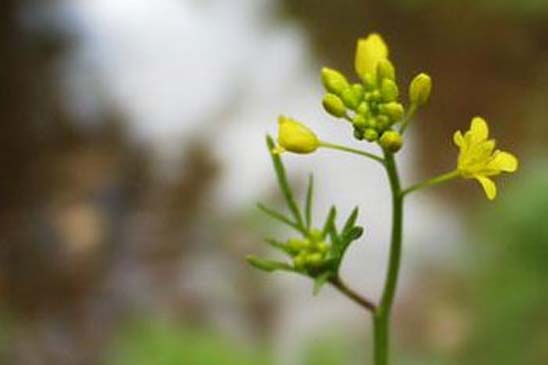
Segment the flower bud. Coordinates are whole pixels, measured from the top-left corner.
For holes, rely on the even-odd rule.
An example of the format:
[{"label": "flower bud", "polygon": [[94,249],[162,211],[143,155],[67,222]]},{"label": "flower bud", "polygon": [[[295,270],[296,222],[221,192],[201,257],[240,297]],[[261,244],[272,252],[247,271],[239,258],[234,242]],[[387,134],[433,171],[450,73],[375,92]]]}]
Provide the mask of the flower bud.
[{"label": "flower bud", "polygon": [[363,128],[366,127],[367,123],[367,121],[366,117],[360,114],[356,114],[353,118],[352,121],[355,127],[359,128]]},{"label": "flower bud", "polygon": [[362,129],[355,127],[353,131],[353,135],[355,139],[360,140],[360,141],[364,139],[363,133],[364,134]]},{"label": "flower bud", "polygon": [[312,241],[319,242],[323,239],[323,233],[321,230],[317,229],[312,229],[309,234]]},{"label": "flower bud", "polygon": [[424,73],[421,73],[414,78],[411,83],[409,89],[409,94],[410,102],[418,106],[424,105],[428,100],[431,94],[432,82],[430,76]]},{"label": "flower bud", "polygon": [[386,78],[395,81],[395,69],[392,63],[387,59],[382,59],[378,62],[377,69],[377,75],[380,81]]},{"label": "flower bud", "polygon": [[301,239],[297,238],[292,238],[287,241],[286,245],[289,251],[293,254],[297,254],[303,250],[307,248],[307,242]]},{"label": "flower bud", "polygon": [[369,107],[368,103],[364,102],[361,102],[356,111],[359,114],[363,116],[365,116],[369,114]]},{"label": "flower bud", "polygon": [[340,95],[344,89],[350,85],[344,75],[337,71],[326,67],[321,69],[321,76],[322,82],[325,88],[328,92],[333,94]]},{"label": "flower bud", "polygon": [[295,269],[299,270],[303,270],[305,268],[307,255],[304,252],[300,254],[293,259],[293,262]]},{"label": "flower bud", "polygon": [[341,94],[341,98],[346,106],[349,108],[353,109],[353,110],[357,108],[361,101],[362,101],[359,94],[351,87],[347,87],[347,88],[343,90]]},{"label": "flower bud", "polygon": [[399,92],[398,88],[396,84],[393,80],[389,79],[383,79],[381,86],[381,96],[383,101],[387,102],[396,101],[399,95]]},{"label": "flower bud", "polygon": [[400,120],[403,116],[404,112],[404,108],[403,107],[400,103],[394,102],[391,102],[381,105],[380,110],[383,114],[389,117],[392,121],[396,121]]},{"label": "flower bud", "polygon": [[320,266],[323,262],[323,259],[322,254],[318,253],[311,253],[313,254],[308,254],[305,258],[305,262],[307,266],[316,267]]},{"label": "flower bud", "polygon": [[328,244],[324,242],[319,242],[317,245],[316,249],[322,254],[324,254],[328,252],[329,248]]},{"label": "flower bud", "polygon": [[320,142],[314,132],[304,125],[290,118],[281,115],[278,120],[279,125],[278,138],[278,142],[281,149],[296,153],[303,154],[314,152],[319,147]]},{"label": "flower bud", "polygon": [[383,133],[379,141],[382,148],[390,152],[394,153],[400,150],[403,144],[403,139],[399,132],[392,130],[390,130]]},{"label": "flower bud", "polygon": [[388,128],[393,124],[390,119],[390,118],[385,115],[380,115],[375,119],[377,120],[377,124],[376,126],[378,130],[384,130]]},{"label": "flower bud", "polygon": [[336,95],[331,93],[327,93],[324,97],[322,103],[323,106],[326,111],[333,116],[338,118],[342,117],[346,115],[346,108],[342,100]]},{"label": "flower bud", "polygon": [[369,128],[365,130],[363,136],[367,141],[372,142],[377,140],[379,135],[378,136],[378,132],[375,129],[371,128]]}]

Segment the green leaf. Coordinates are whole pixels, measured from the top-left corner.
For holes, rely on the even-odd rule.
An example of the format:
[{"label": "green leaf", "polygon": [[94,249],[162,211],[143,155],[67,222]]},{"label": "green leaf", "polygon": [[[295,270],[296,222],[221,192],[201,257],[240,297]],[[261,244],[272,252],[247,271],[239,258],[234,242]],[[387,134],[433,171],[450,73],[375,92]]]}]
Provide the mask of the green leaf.
[{"label": "green leaf", "polygon": [[247,256],[246,261],[251,265],[258,269],[268,272],[272,272],[277,270],[290,271],[294,271],[292,267],[285,263],[274,261],[258,258],[254,256]]},{"label": "green leaf", "polygon": [[304,231],[305,229],[302,218],[299,208],[294,199],[293,196],[282,161],[279,155],[272,152],[275,147],[274,141],[271,136],[268,135],[266,139],[267,143],[268,150],[271,156],[274,167],[279,185],[280,189],[282,192],[290,210],[295,218],[297,226],[299,227]]},{"label": "green leaf", "polygon": [[312,214],[312,208],[313,192],[314,186],[313,175],[311,174],[310,173],[309,177],[307,193],[306,197],[305,210],[306,227],[307,231],[309,231],[312,224],[311,218]]},{"label": "green leaf", "polygon": [[331,226],[334,226],[334,222],[336,218],[336,210],[335,206],[331,206],[327,217],[322,230],[322,236],[325,237],[329,232]]},{"label": "green leaf", "polygon": [[354,226],[358,216],[359,210],[360,209],[356,206],[351,213],[344,225],[342,232],[343,235]]},{"label": "green leaf", "polygon": [[273,239],[268,238],[264,240],[273,247],[281,250],[289,255],[291,255],[291,253],[286,244]]},{"label": "green leaf", "polygon": [[261,203],[258,203],[257,206],[259,209],[271,217],[285,224],[286,224],[300,232],[305,232],[298,225],[283,214],[272,209],[267,207]]},{"label": "green leaf", "polygon": [[328,271],[328,272],[323,273],[318,276],[314,279],[314,283],[313,294],[314,296],[318,294],[321,289],[329,280],[332,276],[332,273]]}]

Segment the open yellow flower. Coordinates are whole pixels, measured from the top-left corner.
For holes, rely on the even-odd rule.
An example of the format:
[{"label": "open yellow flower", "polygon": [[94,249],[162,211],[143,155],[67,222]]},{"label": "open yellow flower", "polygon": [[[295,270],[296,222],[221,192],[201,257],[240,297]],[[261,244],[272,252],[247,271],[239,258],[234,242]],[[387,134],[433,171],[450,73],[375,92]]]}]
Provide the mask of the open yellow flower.
[{"label": "open yellow flower", "polygon": [[312,153],[320,146],[320,142],[315,133],[307,127],[299,122],[284,116],[280,116],[278,120],[279,127],[278,134],[278,146],[274,149],[273,153],[280,153],[287,151],[302,154]]},{"label": "open yellow flower", "polygon": [[497,191],[495,183],[489,178],[504,172],[513,172],[517,170],[518,166],[518,159],[510,153],[498,150],[494,150],[496,144],[494,139],[488,139],[489,135],[488,125],[484,119],[479,117],[472,118],[470,129],[463,134],[458,130],[454,135],[454,142],[459,147],[460,151],[458,159],[457,169],[460,175],[465,178],[473,178],[479,181],[483,188],[489,200],[495,199]]},{"label": "open yellow flower", "polygon": [[357,74],[363,79],[367,73],[374,77],[376,76],[377,68],[379,61],[383,60],[388,58],[389,51],[387,46],[380,35],[376,33],[372,33],[366,38],[362,38],[358,40],[357,45],[355,59],[355,69]]}]

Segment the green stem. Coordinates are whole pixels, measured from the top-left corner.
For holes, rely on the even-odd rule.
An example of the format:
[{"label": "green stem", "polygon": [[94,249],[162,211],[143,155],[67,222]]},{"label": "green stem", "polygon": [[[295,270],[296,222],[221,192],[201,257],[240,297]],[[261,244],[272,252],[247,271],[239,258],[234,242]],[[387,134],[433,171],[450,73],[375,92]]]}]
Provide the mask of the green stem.
[{"label": "green stem", "polygon": [[412,192],[428,187],[435,185],[454,179],[460,175],[458,171],[454,169],[454,171],[449,172],[435,177],[420,183],[413,185],[402,192],[404,196]]},{"label": "green stem", "polygon": [[384,159],[381,157],[371,153],[356,149],[331,143],[321,141],[320,144],[321,147],[347,152],[367,157],[368,158],[372,159],[384,165],[385,163]]},{"label": "green stem", "polygon": [[336,288],[343,294],[352,300],[365,309],[373,313],[375,312],[376,306],[373,302],[357,293],[346,285],[338,276],[329,281]]},{"label": "green stem", "polygon": [[402,246],[403,202],[403,196],[394,155],[389,152],[385,152],[385,165],[391,189],[392,197],[392,226],[390,250],[385,284],[380,304],[377,309],[374,315],[374,365],[388,365],[389,338],[390,316],[396,290],[400,265]]}]

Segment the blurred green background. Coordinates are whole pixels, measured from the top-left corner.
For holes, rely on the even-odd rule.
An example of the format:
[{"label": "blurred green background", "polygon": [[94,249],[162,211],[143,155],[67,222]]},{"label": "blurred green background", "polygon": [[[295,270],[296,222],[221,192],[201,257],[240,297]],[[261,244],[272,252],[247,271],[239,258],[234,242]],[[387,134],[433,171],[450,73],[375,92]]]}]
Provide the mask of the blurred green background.
[{"label": "blurred green background", "polygon": [[[454,130],[466,128],[472,115],[485,115],[502,147],[520,156],[519,173],[498,180],[500,197],[489,204],[475,184],[462,181],[421,195],[412,202],[426,211],[421,216],[411,209],[407,218],[422,234],[408,238],[409,266],[399,294],[394,325],[395,364],[455,365],[460,364],[548,364],[548,68],[548,2],[543,0],[503,0],[277,1],[165,0],[152,2],[124,0],[3,0],[0,5],[0,121],[0,172],[0,365],[68,364],[249,365],[354,365],[370,363],[369,321],[366,315],[330,291],[312,299],[310,285],[302,279],[264,275],[247,267],[242,259],[248,252],[271,254],[261,243],[262,236],[281,232],[254,210],[254,200],[280,202],[262,140],[265,132],[272,131],[277,112],[320,113],[319,68],[325,64],[351,74],[355,39],[375,30],[383,34],[390,46],[401,80],[407,81],[420,70],[432,74],[435,86],[432,101],[413,126],[406,171],[413,180],[453,167],[456,152],[449,139]],[[374,194],[381,182],[363,191],[343,194],[330,184],[321,193],[361,204],[362,195]],[[291,178],[301,189],[309,166],[293,165]],[[351,278],[362,278],[366,273],[358,260],[346,270]],[[362,288],[380,280],[383,271],[368,267],[378,275],[360,282]],[[368,263],[386,259],[357,248],[355,252],[370,255]],[[422,237],[431,237],[424,245],[414,245]],[[370,230],[387,229],[374,223]]]}]

